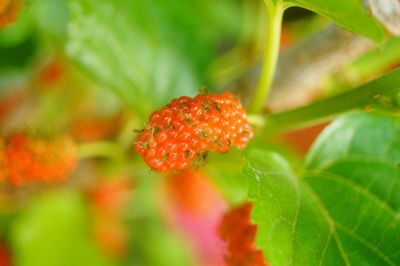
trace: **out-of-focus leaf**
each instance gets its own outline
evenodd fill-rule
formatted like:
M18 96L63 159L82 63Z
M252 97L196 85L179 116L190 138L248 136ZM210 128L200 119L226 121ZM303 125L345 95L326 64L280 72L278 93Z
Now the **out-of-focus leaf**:
M379 76L380 75L397 66L400 61L400 37L395 37L385 41L382 45L363 55L343 68L340 72L333 75L326 82L324 90L326 91L335 93L362 85L366 81Z
M27 64L31 62L37 49L37 43L33 35L26 39L24 41L14 46L10 47L0 47L0 71L8 70L15 68L25 68Z
M356 113L356 114L349 115L337 120L324 130L312 147L306 159L306 168L310 170L318 169L333 164L338 161L342 161L348 157L350 160L357 158L368 160L383 161L396 166L400 161L400 122L397 118L381 116L373 113L369 114Z
M196 265L193 249L182 235L173 230L165 220L166 219L163 215L164 210L160 209L166 207L159 204L159 190L154 188L160 188L160 176L153 173L149 173L147 165L143 165L143 170L136 165L134 169L137 175L138 173L136 187L129 212L132 213L132 217L130 229L130 241L129 248L126 259L126 265L142 266L143 265L155 265L160 266L181 265L189 266Z
M325 130L314 145L307 158L304 171L300 179L286 161L277 154L255 149L248 154L249 163L246 170L251 179L250 196L254 203L253 219L259 226L257 243L264 251L271 265L398 265L400 261L400 254L398 250L400 243L400 221L399 217L400 203L400 172L399 168L400 152L400 124L398 119L374 114L357 113L348 115L336 121Z
M290 6L297 6L308 9L327 17L333 20L333 21L346 29L356 33L370 38L376 41L382 41L385 36L384 29L375 19L370 16L364 6L364 1L356 0L283 0L268 0L276 4L282 2Z
M196 265L193 252L185 239L176 232L172 231L166 224L160 221L163 217L152 217L154 218L139 221L132 225L132 245L127 258L132 263L136 263L133 265L154 265L161 266L180 265L191 266Z
M76 193L64 191L56 191L37 198L16 220L11 230L11 238L15 260L15 265L24 266L69 266L73 265L80 266L106 266L112 264L97 249L90 236L87 212L82 199Z
M205 6L212 8L212 4L205 5L203 1L175 0L171 1L159 0L152 1L140 0L99 1L91 0L69 1L71 12L71 22L69 26L69 41L67 49L68 54L95 78L113 90L127 102L131 107L145 112L151 110L156 106L165 105L171 98L183 95L193 95L205 81L205 68L212 55L217 36L213 28L201 26L206 19L201 12Z
M22 8L19 15L17 20L10 24L6 27L0 29L0 47L11 47L20 43L24 41L28 38L32 36L32 31L33 33L34 28L32 24L32 17L30 12L26 8Z
M31 63L34 56L38 50L38 41L35 35L35 31L33 26L31 13L23 7L17 20L13 23L3 29L0 30L0 78L10 74L3 72L19 69L17 70L25 69L28 64Z
M400 59L400 37L396 37L390 39L384 43L376 49L362 56L346 68L343 72L348 72L350 76L355 75L355 76L368 77L375 75L380 72L387 69L393 65L399 63Z
M38 29L42 31L47 35L61 39L65 40L67 28L67 24L69 19L69 12L66 0L35 0L32 4L31 9L32 17Z

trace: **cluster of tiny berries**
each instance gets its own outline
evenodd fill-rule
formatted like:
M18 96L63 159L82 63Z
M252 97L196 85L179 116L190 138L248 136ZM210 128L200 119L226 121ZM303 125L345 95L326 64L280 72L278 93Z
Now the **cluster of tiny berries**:
M49 139L34 138L21 133L16 133L8 136L0 140L0 180L6 180L15 185L19 185L26 182L33 181L57 181L65 179L75 168L77 163L77 158L75 146L69 138L61 136Z
M172 100L172 102L160 110L153 112L150 117L150 120L141 134L136 140L134 145L137 152L142 155L146 163L154 170L158 172L162 172L187 168L193 161L197 157L202 158L207 151L226 152L233 146L243 149L252 137L254 133L252 128L246 119L246 113L240 103L231 92L227 92L220 94L200 94L193 98L185 96Z
M247 203L233 209L224 215L219 227L219 235L227 244L227 251L225 257L226 265L231 266L268 266L263 255L262 251L255 248L255 238L257 229L256 225L250 223L250 216L253 204Z

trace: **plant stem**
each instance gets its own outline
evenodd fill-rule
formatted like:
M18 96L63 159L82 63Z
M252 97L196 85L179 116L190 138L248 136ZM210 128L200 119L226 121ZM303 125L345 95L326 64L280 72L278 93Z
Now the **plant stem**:
M400 91L400 68L397 68L380 78L355 89L329 98L320 100L306 106L279 113L273 114L266 118L264 130L264 134L272 134L302 127L314 122L320 121L342 113L354 110L363 110L365 111L378 110L398 115L400 114L400 107L394 98Z
M282 19L285 7L278 1L275 6L271 2L266 1L268 16L267 22L268 26L267 30L268 30L266 39L262 70L259 82L251 104L249 109L250 113L258 113L262 111L270 90L275 72L277 62L278 58L280 45L281 27Z
M107 158L115 160L123 160L124 156L124 152L122 147L117 144L110 142L102 141L98 141L100 142L94 142L82 144L78 146L78 154L80 159L86 159L90 158L99 157Z

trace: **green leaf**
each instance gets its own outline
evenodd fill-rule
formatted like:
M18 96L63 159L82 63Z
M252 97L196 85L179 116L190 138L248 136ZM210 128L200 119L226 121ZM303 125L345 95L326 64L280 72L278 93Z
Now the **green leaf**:
M212 2L206 4L202 1L180 0L156 0L152 1L142 0L99 1L93 0L77 0L69 2L71 13L71 21L69 25L69 41L67 47L67 53L93 77L102 84L114 91L132 107L140 111L146 112L169 102L171 98L183 95L193 96L206 81L205 74L207 65L212 58L217 39L224 31L218 32L218 24L210 26L206 23L207 19L214 15L206 10L214 8Z
M310 170L314 170L333 163L338 160L342 160L348 157L364 158L370 160L384 161L395 166L400 162L400 121L396 118L380 115L376 113L367 114L359 113L355 113L338 119L333 123L321 134L312 147L306 159L306 168Z
M55 191L35 199L27 209L25 209L12 226L10 234L16 265L25 266L69 266L73 265L80 266L107 266L111 264L98 249L90 237L87 213L83 200L78 194L66 191Z
M375 41L382 41L386 35L383 28L375 19L370 16L364 6L364 1L358 0L271 0L274 2L282 2L286 5L291 6L297 6L314 11L319 14L329 18L344 28L348 30L370 38Z
M213 153L209 154L208 161L204 168L210 177L215 183L229 203L233 205L237 205L243 203L247 199L248 183L248 177L243 174L242 170L246 162L243 159L242 152L238 149L232 149L229 153L221 154Z
M311 103L307 105L279 113L273 114L267 117L264 129L264 134L280 132L286 131L310 124L317 121L326 120L330 117L356 110L374 110L396 115L399 113L400 107L399 95L400 87L400 68L397 68L376 79L351 90L340 93Z
M400 132L400 124L398 119L375 114L355 113L339 118L323 132L313 147L306 160L305 169L301 174L294 173L289 164L277 154L257 149L250 151L248 157L249 163L245 171L251 177L250 196L254 203L252 218L258 225L257 243L264 251L271 265L400 265L400 253L397 249L400 245L400 141L398 137Z

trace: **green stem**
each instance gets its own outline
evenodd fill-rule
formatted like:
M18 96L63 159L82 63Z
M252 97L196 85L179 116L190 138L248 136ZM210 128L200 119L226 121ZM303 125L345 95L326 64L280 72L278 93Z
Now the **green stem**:
M258 113L262 111L270 90L275 72L277 62L279 53L280 43L281 27L283 14L285 9L283 5L278 1L275 6L267 0L266 2L268 14L268 30L266 39L262 70L259 82L251 104L249 109L250 113Z
M122 147L120 145L110 142L102 141L97 142L85 143L78 146L78 154L80 159L96 158L100 157L107 158L115 160L123 160L124 156L124 152Z
M273 134L303 127L312 123L324 120L336 115L353 110L363 110L367 111L374 110L378 110L398 115L400 112L400 108L395 98L400 91L400 68L392 71L378 79L350 91L342 93L332 97L318 101L306 106L275 114L273 114L266 118L263 134Z

